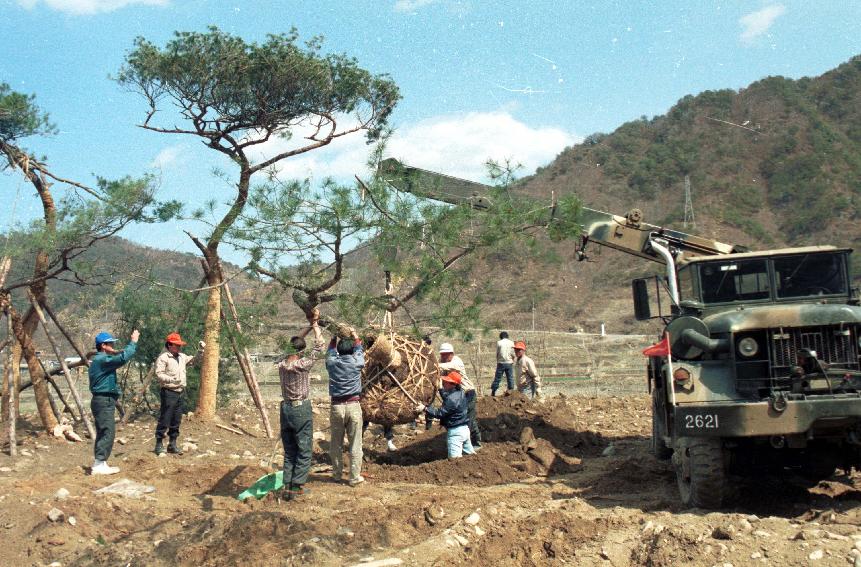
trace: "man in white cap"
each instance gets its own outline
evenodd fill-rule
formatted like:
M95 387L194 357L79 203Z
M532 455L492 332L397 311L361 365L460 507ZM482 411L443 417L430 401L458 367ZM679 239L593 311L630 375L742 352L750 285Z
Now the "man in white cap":
M473 448L478 449L481 445L481 434L477 423L476 414L476 392L473 384L466 373L464 363L460 357L454 354L454 350L452 344L448 343L442 343L439 350L440 358L439 368L441 372L449 371L453 370L458 372L461 377L460 385L468 404L468 412L470 436Z

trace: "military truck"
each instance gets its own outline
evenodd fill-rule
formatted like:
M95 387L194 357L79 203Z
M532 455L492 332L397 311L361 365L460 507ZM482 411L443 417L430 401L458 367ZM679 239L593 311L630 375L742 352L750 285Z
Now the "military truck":
M836 468L861 467L861 368L858 361L861 336L861 308L850 278L850 249L822 246L751 252L745 248L647 224L638 209L621 216L585 208L577 222L584 228L575 255L584 260L591 242L665 264L665 274L632 282L636 320L660 319L664 325L661 342L643 352L649 354L647 378L652 402L652 450L659 459L672 459L682 502L690 507L719 508L730 490L729 475L752 475L764 469L791 469L814 482L833 475ZM491 187L384 160L379 169L388 182L399 189L454 204L467 203L479 209L487 207Z

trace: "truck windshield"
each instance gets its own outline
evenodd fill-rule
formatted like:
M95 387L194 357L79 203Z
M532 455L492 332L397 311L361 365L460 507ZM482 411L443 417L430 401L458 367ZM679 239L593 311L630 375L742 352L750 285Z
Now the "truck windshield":
M847 284L845 275L844 258L843 254L824 254L808 254L774 259L775 276L778 297L782 298L839 294L847 294Z
M768 270L767 262L763 259L717 262L704 263L700 265L700 273L703 303L718 303L734 301L745 301L765 299L770 298Z

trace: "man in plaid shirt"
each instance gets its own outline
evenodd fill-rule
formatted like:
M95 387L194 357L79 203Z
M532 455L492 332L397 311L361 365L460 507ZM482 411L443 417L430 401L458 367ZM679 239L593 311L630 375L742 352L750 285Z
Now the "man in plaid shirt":
M313 434L312 408L310 398L310 380L309 371L323 350L324 340L318 324L319 314L316 309L309 319L310 326L290 339L290 351L288 357L278 364L282 397L280 410L281 436L284 449L284 467L283 480L288 499L293 499L304 494L304 487L310 470L312 454ZM305 353L306 345L305 336L313 329L315 345L309 356Z

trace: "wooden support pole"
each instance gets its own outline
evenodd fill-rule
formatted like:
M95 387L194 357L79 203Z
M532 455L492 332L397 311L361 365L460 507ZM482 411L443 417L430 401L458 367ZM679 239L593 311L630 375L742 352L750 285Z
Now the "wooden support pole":
M28 293L30 301L41 323L46 336L54 352L57 357L67 381L70 391L81 416L83 420L88 433L92 440L96 440L96 433L94 427L85 410L83 403L72 379L70 371L63 356L49 330L44 313L35 297L32 293Z
M47 303L42 306L45 311L58 329L75 351L83 363L88 367L90 363L86 353L83 351L73 339L70 334L60 322L59 319L53 311L51 307Z
M270 422L263 401L258 382L255 375L247 348L243 348L241 353L235 343L235 339L232 339L237 356L240 360L240 365L244 364L246 368L247 374L246 380L253 399L261 414L265 430L268 438L273 438L273 434ZM231 291L228 283L225 283L223 287L235 328L240 334L242 331L241 325Z
M259 392L259 388L255 389L256 384L251 370L249 361L245 358L234 335L228 333L228 337L247 386L254 402L261 414L266 434L269 439L273 438L273 434L266 410ZM222 311L222 320L228 324L227 318Z
M15 379L14 358L13 351L14 337L12 325L11 314L8 309L4 309L7 323L7 340L9 344L6 360L6 364L5 381L8 386L6 402L7 402L7 412L6 416L7 424L7 433L9 444L9 450L11 458L17 456L17 439L16 432L17 410L17 382ZM0 288L4 287L6 279L11 267L11 257L5 255L0 261Z
M237 429L219 424L216 424L216 427L232 432L239 435L243 435L244 437L245 433L244 432Z
M16 418L17 420L15 399L17 394L13 370L14 359L12 347L10 343L6 357L6 381L8 385L7 429L7 433L9 444L9 453L11 457L17 457ZM7 332L9 337L13 336L11 317L6 311Z
M63 404L63 411L61 412L53 398L50 399L51 405L51 409L53 409L58 421L62 421L59 416L68 411L74 421L79 421L66 399L62 392L61 392L56 380L54 380L54 376L47 369L41 359L39 359L39 365L45 374L45 378L51 386L53 386L57 396Z
M60 390L58 385L53 377L54 376L46 375L46 378L53 388L58 397L62 403L64 407L64 412L68 412L71 416L74 421L78 421L78 418Z
M51 410L56 419L58 423L61 423L62 414L57 406L56 402L51 394L49 388L48 390L46 386L46 396L48 400ZM45 374L48 374L41 360L39 360L39 364ZM47 376L45 377L46 381L47 381Z

